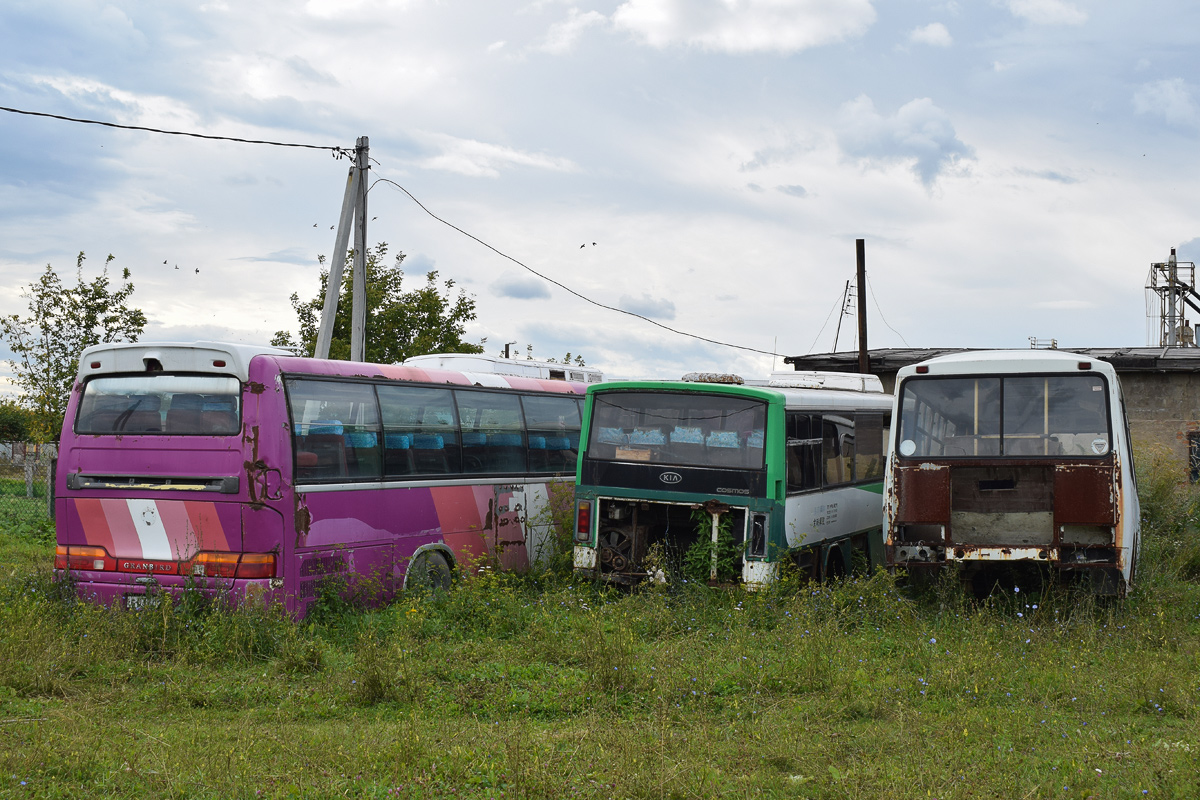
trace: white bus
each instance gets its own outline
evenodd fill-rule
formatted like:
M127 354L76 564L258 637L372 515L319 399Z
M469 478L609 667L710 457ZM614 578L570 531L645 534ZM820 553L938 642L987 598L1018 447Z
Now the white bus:
M1019 565L1035 565L1087 580L1098 594L1124 595L1133 584L1140 539L1140 513L1124 403L1115 369L1105 362L1070 353L1029 350L972 352L939 357L901 369L897 377L892 445L886 480L886 543L888 564L920 577L957 564L980 595Z

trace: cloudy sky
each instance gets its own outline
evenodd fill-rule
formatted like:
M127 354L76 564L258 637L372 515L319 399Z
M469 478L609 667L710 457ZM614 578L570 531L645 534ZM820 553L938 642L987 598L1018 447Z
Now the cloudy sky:
M391 184L376 183L370 195L370 239L404 252L412 285L432 268L476 296L479 318L467 331L494 353L513 340L544 357L578 353L613 377L673 377L694 369L764 375L772 356L833 350L843 288L855 271L855 238L866 239L871 346L1028 346L1028 337L1057 338L1064 347L1147 345L1144 288L1148 266L1179 246L1181 258L1200 260L1198 48L1200 5L1184 0L979 0L971 2L912 0L230 0L7 0L0 9L0 106L218 136L347 147L369 135L373 177L400 183L436 215L592 300L648 316L675 329L749 349L717 346L588 304L435 220ZM317 294L320 254L330 254L348 166L326 151L223 142L128 131L0 112L0 314L23 313L21 289L49 263L68 276L81 249L92 277L109 253L133 274L135 301L150 319L144 339L268 341L275 330L297 328L288 296ZM854 319L845 317L838 348L854 347Z

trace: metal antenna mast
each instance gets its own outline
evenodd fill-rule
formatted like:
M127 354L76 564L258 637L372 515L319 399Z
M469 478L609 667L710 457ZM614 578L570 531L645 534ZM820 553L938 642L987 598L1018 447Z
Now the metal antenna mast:
M1194 262L1177 261L1176 250L1172 247L1168 261L1151 264L1146 286L1147 316L1157 318L1158 338L1157 345L1161 347L1195 347L1196 343L1194 328L1187 322L1187 307L1200 314L1200 295L1196 288Z

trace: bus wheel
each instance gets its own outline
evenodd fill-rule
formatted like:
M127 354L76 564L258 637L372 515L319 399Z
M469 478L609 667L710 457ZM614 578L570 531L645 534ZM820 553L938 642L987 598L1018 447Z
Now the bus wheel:
M451 583L451 571L449 563L444 554L436 551L424 551L414 556L410 562L404 588L411 590L442 591L449 590Z
M837 547L833 547L828 551L825 561L825 580L828 582L839 580L845 577L846 573L843 555L841 549Z

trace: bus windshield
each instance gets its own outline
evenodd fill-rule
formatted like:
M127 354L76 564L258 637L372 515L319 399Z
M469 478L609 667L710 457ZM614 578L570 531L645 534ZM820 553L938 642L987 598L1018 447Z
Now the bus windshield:
M82 434L144 434L161 435L184 434L229 435L240 432L240 383L234 376L153 374L93 378L85 384L75 427L76 432Z
M899 403L900 417L899 455L906 457L972 457L1105 456L1110 450L1109 412L1105 381L1098 375L1060 375L1056 376L988 376L945 378L911 378L903 384Z
M764 401L724 395L683 392L599 392L594 395L588 454L592 459L720 468L762 469L763 465L763 443L767 405Z

